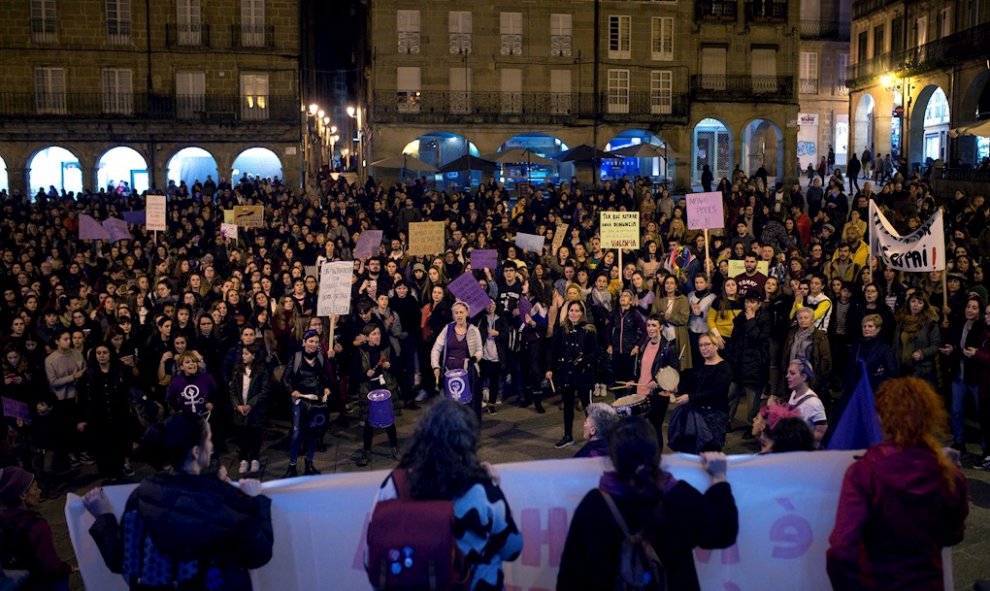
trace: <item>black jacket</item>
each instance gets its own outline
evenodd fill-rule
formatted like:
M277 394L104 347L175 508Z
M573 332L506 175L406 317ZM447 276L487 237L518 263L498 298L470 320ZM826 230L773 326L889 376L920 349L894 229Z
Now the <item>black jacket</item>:
M557 388L563 386L589 386L593 383L593 379L597 358L597 348L596 331L593 324L582 323L567 331L563 326L554 332L550 348L549 362L548 367L554 374L553 380Z
M768 382L770 358L769 343L771 323L769 315L761 309L753 319L747 319L744 313L740 313L734 320L734 325L728 355L733 374L733 381L742 385L761 386Z
M212 475L199 475L158 473L145 481L129 496L124 513L137 512L151 539L162 553L180 561L198 559L222 568L225 589L251 590L251 583L247 570L263 567L271 558L274 539L271 518L271 499L262 495L250 497ZM125 574L124 529L113 515L103 515L96 519L90 531L108 568L113 572Z
M236 407L245 403L242 395L244 371L242 365L235 366L232 378L228 385L230 403L234 409L232 414L234 423L254 427L264 427L266 423L268 401L271 383L271 375L263 364L256 364L249 381L247 403L252 408L246 416L237 411Z

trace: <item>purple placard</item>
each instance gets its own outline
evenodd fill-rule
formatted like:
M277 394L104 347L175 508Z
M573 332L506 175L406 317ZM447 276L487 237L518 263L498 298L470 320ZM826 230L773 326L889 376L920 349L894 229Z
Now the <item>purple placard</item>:
M531 302L525 297L521 297L518 303L518 307L519 313L520 318L525 318L525 316L531 313L533 306Z
M449 290L457 299L466 303L469 307L469 316L472 317L485 310L490 300L488 293L483 289L479 283L471 273L467 272L462 274L448 285Z
M123 218L128 224L133 225L145 225L145 210L137 210L135 211L126 211L122 213Z
M122 219L114 218L109 218L102 223L102 226L110 233L110 241L113 242L120 240L129 240L133 238L129 230L128 223Z
M2 397L3 412L5 417L19 419L28 424L31 422L31 418L28 406L26 403L6 397Z
M720 191L702 193L692 193L686 195L686 208L688 229L719 229L725 226L723 203L723 196Z
M383 236L383 232L379 230L364 230L360 236L353 251L354 258L369 258L377 255Z
M494 249L476 249L471 251L470 262L472 270L485 269L496 269L497 267L498 252Z
M79 240L111 240L110 232L91 216L84 214L79 214Z

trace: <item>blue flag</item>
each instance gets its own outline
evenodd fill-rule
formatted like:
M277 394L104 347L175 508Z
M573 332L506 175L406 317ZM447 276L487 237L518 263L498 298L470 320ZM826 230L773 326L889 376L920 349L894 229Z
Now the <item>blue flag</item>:
M851 450L866 449L872 445L880 443L883 439L880 423L875 411L873 392L867 374L865 363L860 359L861 376L859 380L835 426L827 445L827 450Z

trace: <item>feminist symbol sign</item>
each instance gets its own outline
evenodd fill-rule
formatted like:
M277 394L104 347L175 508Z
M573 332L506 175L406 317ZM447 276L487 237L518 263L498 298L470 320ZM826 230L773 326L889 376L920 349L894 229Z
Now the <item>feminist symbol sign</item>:
M197 405L201 405L205 406L205 400L201 395L200 389L195 385L191 384L182 389L180 396L186 401L184 404L189 407L191 412L197 413Z
M455 377L448 380L447 386L452 400L456 401L460 401L465 388L465 383L463 378L459 377Z

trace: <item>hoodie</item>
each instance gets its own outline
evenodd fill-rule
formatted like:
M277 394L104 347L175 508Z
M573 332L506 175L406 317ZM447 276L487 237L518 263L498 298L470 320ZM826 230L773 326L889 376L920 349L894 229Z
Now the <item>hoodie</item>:
M964 524L968 511L966 479L958 470L953 473L954 487L951 491L933 451L918 447L902 449L886 442L870 448L862 458L850 466L843 481L835 526L831 535L827 559L827 570L834 588L849 591L881 589L888 591L942 591L943 585L942 547L958 544L963 538Z

